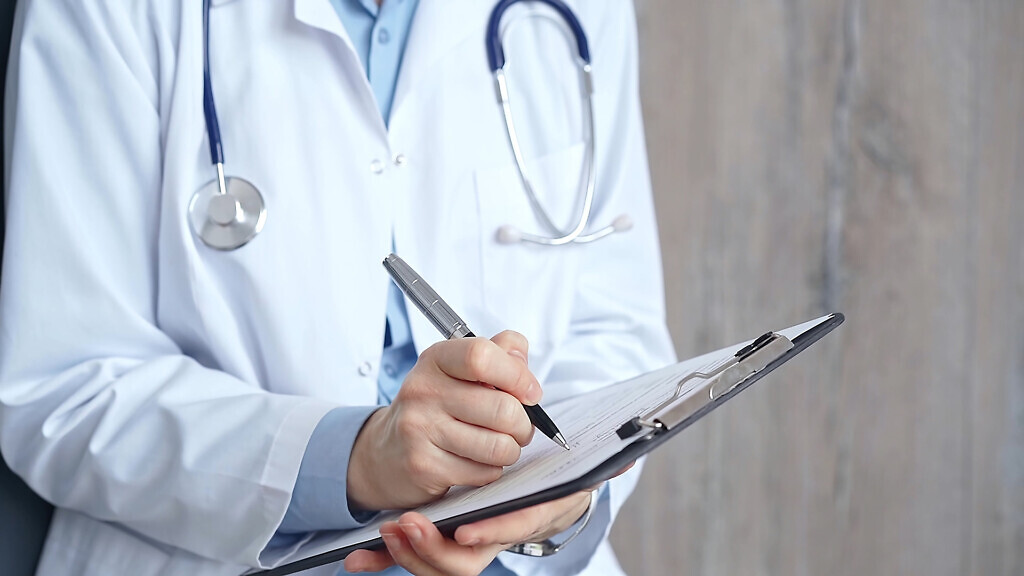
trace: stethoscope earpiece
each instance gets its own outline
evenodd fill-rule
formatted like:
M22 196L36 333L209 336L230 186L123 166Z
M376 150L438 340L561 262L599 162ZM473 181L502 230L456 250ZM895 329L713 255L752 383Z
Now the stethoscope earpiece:
M511 225L504 225L499 228L496 235L497 241L502 244L514 244L522 241L522 232L517 228Z
M572 243L589 243L614 233L629 231L633 226L633 219L627 214L620 214L607 226L589 234L576 236L570 240L559 243L559 239L555 239L523 233L520 229L510 225L501 226L498 230L495 237L498 243L505 244L516 244L524 241L543 245L562 245Z

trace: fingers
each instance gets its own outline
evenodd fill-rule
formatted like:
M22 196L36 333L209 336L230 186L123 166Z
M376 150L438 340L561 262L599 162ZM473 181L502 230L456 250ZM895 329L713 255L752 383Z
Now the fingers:
M493 387L512 395L522 403L530 405L538 403L542 396L541 387L524 362L512 355L494 342L481 338L464 338L457 340L452 340L436 344L424 352L424 357L430 358L442 372L454 378L471 382L479 382ZM513 336L503 336L502 341L513 341Z
M344 559L344 568L346 572L354 573L363 572L378 572L395 565L390 553L386 549L381 551L361 550L354 551Z
M525 363L527 363L529 348L528 340L522 334L510 330L506 330L492 337L490 340L511 355Z
M527 445L533 437L533 426L520 401L508 394L475 384L467 385L466 384L450 386L448 392L441 399L443 409L454 418L465 423L503 433L512 436L520 447Z
M516 439L510 435L452 420L447 423L439 425L435 430L435 444L441 448L457 456L485 465L500 467L509 466L518 461L521 452L521 448Z
M475 575L480 573L494 558L503 547L497 545L485 546L463 546L450 539L446 539L426 517L416 513L406 513L400 517L397 524L389 523L382 526L381 533L389 552L396 563L417 576Z
M447 492L448 488L455 485L476 486L483 486L500 478L503 471L502 466L485 464L453 454L436 445L427 447L408 456L405 471L406 476L415 483L423 487L433 496L438 497ZM417 504L413 503L403 507L411 507Z
M476 575L483 571L504 547L498 546L480 546L472 547L462 546L451 540L443 537L434 525L425 516L411 512L401 516L398 522L387 522L381 526L380 532L386 547L385 551L374 551L362 550L354 552L345 559L344 566L347 572L376 572L396 564L417 576L449 576Z
M465 546L478 546L497 545L540 540L558 534L571 526L585 513L590 501L590 491L582 491L564 498L459 527L454 534L455 541Z
M519 460L521 446L528 445L535 430L522 402L536 403L541 395L539 384L527 367L528 342L515 332L503 332L492 341L480 338L468 338L442 342L424 351L406 378L392 403L371 415L358 434L349 462L348 499L362 509L371 510L409 508L434 500L456 485L485 485L499 478L504 467Z

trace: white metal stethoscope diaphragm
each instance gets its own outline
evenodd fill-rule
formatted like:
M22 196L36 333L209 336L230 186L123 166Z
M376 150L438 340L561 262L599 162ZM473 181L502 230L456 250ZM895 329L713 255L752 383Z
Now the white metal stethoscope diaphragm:
M209 182L193 195L188 208L189 221L193 232L209 247L220 250L234 250L244 245L254 238L263 228L266 218L266 208L262 196L254 185L244 179L231 177L225 179L225 189L222 193L219 179Z

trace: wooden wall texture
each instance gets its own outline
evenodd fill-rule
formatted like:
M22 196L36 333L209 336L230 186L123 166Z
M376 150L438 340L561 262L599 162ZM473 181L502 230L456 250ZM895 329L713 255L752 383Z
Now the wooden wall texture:
M687 357L834 310L848 315L839 331L688 431L648 461L644 479L612 534L622 562L630 574L755 575L1024 575L1024 0L825 0L727 1L637 0L647 135L663 244L670 323L680 357Z

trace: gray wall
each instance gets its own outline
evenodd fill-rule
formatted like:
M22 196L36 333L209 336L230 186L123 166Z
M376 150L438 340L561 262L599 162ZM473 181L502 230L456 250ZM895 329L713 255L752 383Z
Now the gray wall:
M664 253L670 324L680 357L687 357L831 311L843 311L848 319L840 330L691 429L649 460L642 484L613 531L623 566L632 574L777 575L1024 575L1024 1L834 0L729 1L637 0L642 52L642 91Z

